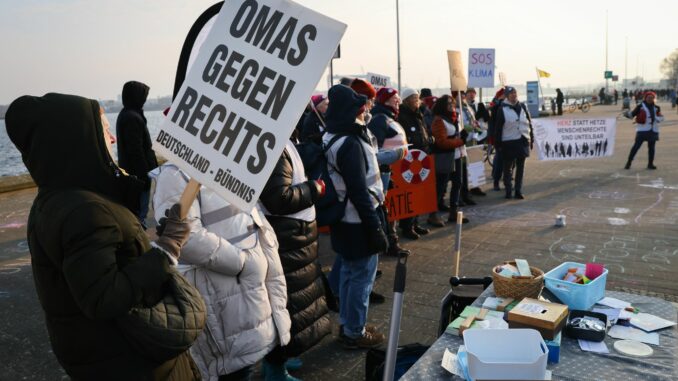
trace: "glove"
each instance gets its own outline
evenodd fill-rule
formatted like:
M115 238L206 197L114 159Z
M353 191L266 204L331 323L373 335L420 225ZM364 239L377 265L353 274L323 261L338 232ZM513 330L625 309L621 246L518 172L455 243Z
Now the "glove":
M165 211L166 218L162 218L157 229L160 233L156 244L171 255L177 260L180 256L180 252L183 245L188 241L190 234L190 226L187 220L179 218L180 205L178 203L173 205L170 209Z
M326 190L326 186L325 182L321 179L317 179L319 180L315 180L316 188L318 191L318 195L319 197L323 197L325 194Z
M386 236L381 227L368 231L368 243L367 241L368 252L377 254L386 252L388 248L388 241Z
M133 262L123 268L121 271L125 273L134 287L136 292L145 306L152 306L161 300L164 294L164 285L170 276L171 269L168 257L157 249L154 249L139 257Z
M462 140L466 141L466 140L468 136L468 131L467 133L466 129L464 129L460 132L460 136Z

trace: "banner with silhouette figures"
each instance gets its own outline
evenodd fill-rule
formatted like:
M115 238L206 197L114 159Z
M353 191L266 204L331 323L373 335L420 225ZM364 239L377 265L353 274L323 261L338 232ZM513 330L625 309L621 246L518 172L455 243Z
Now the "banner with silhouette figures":
M540 161L559 160L569 160L588 159L612 156L614 152L614 148L616 129L616 118L599 118L597 119L537 119L533 121L535 141L538 149L538 156Z

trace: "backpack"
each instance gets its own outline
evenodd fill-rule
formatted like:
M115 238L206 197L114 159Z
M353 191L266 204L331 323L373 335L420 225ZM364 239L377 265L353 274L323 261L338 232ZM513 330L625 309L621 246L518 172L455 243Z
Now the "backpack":
M337 140L342 137L347 136L346 134L338 134L331 139L326 145L320 145L312 141L304 142L296 145L297 150L304 165L304 169L308 179L313 180L317 180L322 179L325 184L325 195L318 200L315 204L316 214L316 219L318 226L328 226L340 222L344 215L347 199L340 201L335 187L329 174L328 163L326 153Z

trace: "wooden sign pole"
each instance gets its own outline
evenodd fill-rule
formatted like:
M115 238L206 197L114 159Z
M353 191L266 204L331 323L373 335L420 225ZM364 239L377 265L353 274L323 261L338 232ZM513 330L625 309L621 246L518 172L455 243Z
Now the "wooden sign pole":
M192 178L188 183L182 194L179 202L180 206L180 219L184 219L188 214L190 208L194 200L195 200L200 189L201 184Z

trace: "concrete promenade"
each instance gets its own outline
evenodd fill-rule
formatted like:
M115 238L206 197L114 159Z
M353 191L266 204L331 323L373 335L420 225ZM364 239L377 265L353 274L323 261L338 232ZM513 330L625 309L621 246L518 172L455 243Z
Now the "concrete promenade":
M503 192L487 190L487 197L475 197L478 206L462 208L472 222L464 226L460 274L471 277L487 276L493 266L505 260L524 257L532 265L547 271L565 261L605 263L610 272L606 288L660 297L672 301L678 301L678 229L678 114L665 103L660 103L667 118L662 126L655 163L657 170L647 170L647 148L643 145L630 171L623 168L636 131L626 118L618 119L614 157L600 159L553 162L538 162L536 150L527 162L524 188L525 200L505 200ZM42 313L34 289L25 234L27 217L35 192L35 188L0 194L0 359L0 380L56 380L67 379L50 350ZM435 339L440 301L449 288L448 278L454 273L452 256L453 226L445 226L416 241L402 241L414 253L409 260L407 285L400 343L432 343ZM332 335L303 356L304 367L293 374L305 380L364 380L364 351L345 351L336 341L337 328ZM377 281L376 290L388 297L386 303L371 307L369 320L387 334L390 315L394 259L383 257L380 266L385 275ZM587 114L565 114L567 118L616 117L621 106L596 106ZM328 267L334 260L328 237L324 235L321 239L321 262ZM553 227L556 214L567 215L567 227Z

